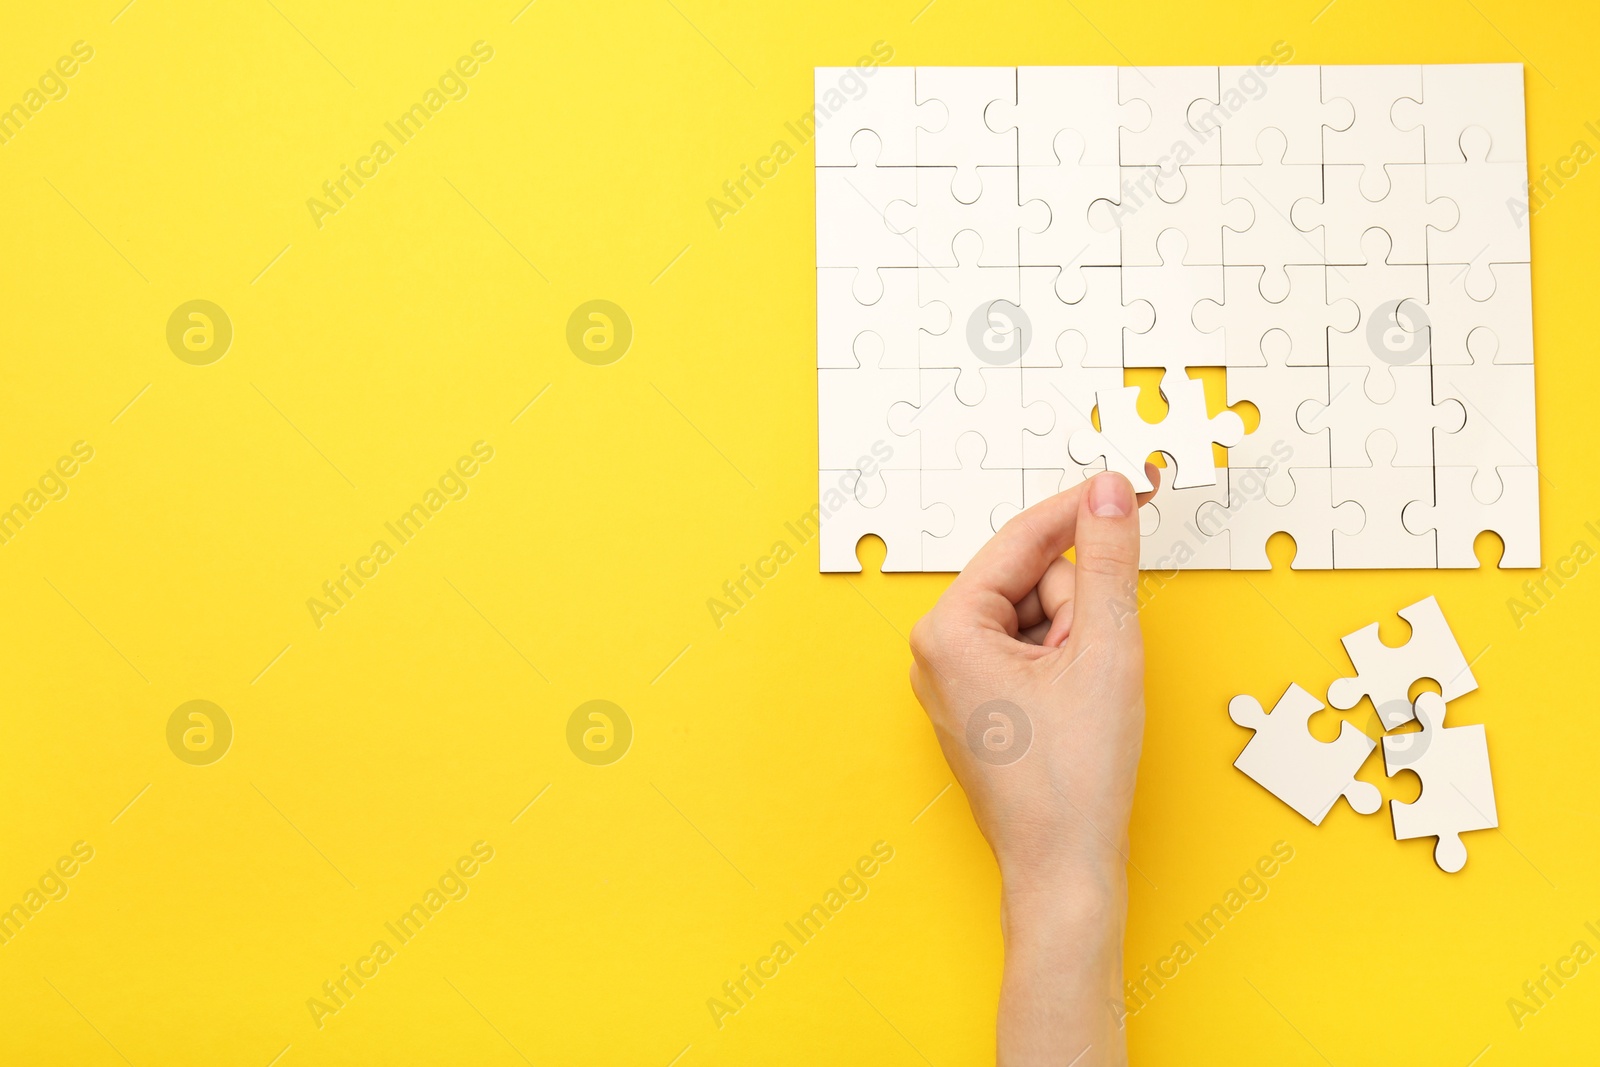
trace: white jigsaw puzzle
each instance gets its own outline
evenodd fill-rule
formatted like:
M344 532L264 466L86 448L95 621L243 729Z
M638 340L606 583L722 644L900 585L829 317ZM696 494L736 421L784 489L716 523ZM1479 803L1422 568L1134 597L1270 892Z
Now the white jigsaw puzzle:
M857 79L863 90L818 123L816 171L818 302L819 466L825 484L851 486L823 516L822 570L860 570L853 539L876 533L889 544L886 570L960 570L1002 518L1106 466L1147 489L1144 460L1163 456L1162 495L1142 515L1142 564L1148 568L1266 569L1268 539L1283 531L1295 542L1294 568L1476 567L1479 533L1500 537L1499 567L1539 567L1539 503L1527 208L1524 78L1521 65L1283 66L1270 57L1254 67L879 68ZM1166 419L1146 423L1124 370L1160 367ZM878 441L892 445L892 459L865 470L854 465ZM842 68L816 69L819 100L841 82ZM1224 386L1209 399L1197 368L1218 368Z

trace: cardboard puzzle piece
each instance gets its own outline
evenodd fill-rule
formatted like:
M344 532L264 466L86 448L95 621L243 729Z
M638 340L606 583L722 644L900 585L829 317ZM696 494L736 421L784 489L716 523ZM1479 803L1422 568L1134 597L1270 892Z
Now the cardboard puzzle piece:
M1413 501L1429 499L1434 471L1431 466L1396 466L1396 441L1388 431L1375 431L1368 440L1370 465L1332 468L1333 501L1336 505L1351 501L1360 503L1365 519L1358 532L1334 532L1334 569L1434 568L1438 565L1434 538L1413 534L1402 522L1404 509Z
M1220 101L1220 73L1218 67L1119 67L1119 101L1125 104L1137 102L1149 118L1139 126L1122 127L1120 161L1125 166L1162 166L1173 158L1175 145L1184 144L1194 153L1187 160L1197 164L1221 164L1220 140L1210 132L1203 133L1190 124L1189 117L1193 105L1200 101L1216 106Z
M1299 409L1299 423L1305 433L1315 434L1328 429L1331 461L1334 468L1370 466L1373 435L1385 432L1395 443L1394 465L1429 470L1434 462L1435 430L1447 435L1459 431L1466 422L1466 411L1460 401L1448 397L1435 404L1431 368L1425 365L1395 367L1386 369L1335 366L1328 368L1329 401L1325 404L1310 398ZM1390 383L1392 393L1380 403L1370 393L1376 383L1381 388L1384 382Z
M1323 264L1326 260L1322 227L1315 227L1311 232L1301 231L1279 205L1292 205L1302 199L1313 199L1321 194L1323 168L1317 164L1290 162L1284 132L1268 127L1259 133L1257 144L1261 162L1250 165L1223 166L1221 195L1225 205L1241 200L1251 208L1248 223L1238 227L1224 221L1223 262L1229 265L1261 265L1266 269L1260 284L1263 297L1274 302L1282 301L1291 289L1286 269L1289 264Z
M834 109L827 120L818 124L815 142L817 167L850 167L856 162L851 143L858 132L871 131L882 143L877 165L888 167L910 167L916 165L916 137L919 121L933 121L935 108L916 103L915 68L878 66L862 71L855 68L815 67L815 99L820 106L834 101ZM841 84L853 84L851 78L866 85L858 95L842 92Z
M1365 367L1378 373L1368 375L1368 389L1379 402L1387 402L1394 384L1388 376L1392 368L1428 366L1429 335L1420 322L1403 314L1427 297L1428 275L1425 265L1394 264L1386 258L1390 247L1386 232L1374 229L1363 236L1364 263L1328 268L1327 283L1329 300L1349 300L1358 307L1360 321L1358 329L1328 335L1329 365L1341 367Z
M979 370L1015 361L1004 346L1011 339L999 337L1002 347L997 354L972 342L970 330L975 314L986 328L991 325L988 318L995 305L1004 302L1016 307L1020 301L1021 270L1014 266L981 266L983 242L975 232L965 230L956 235L953 246L955 265L917 268L916 274L920 304L936 304L948 309L950 326L942 333L918 332L918 365L924 368L945 368L958 370L957 391L964 403L979 404L984 393Z
M1124 336L1149 331L1154 321L1154 311L1147 300L1123 301L1123 270L1119 267L1087 267L1063 271L1052 267L1022 267L1022 308L1035 332L1034 357L1024 359L1024 366L1072 365L1098 369L1123 367Z
M1123 266L1121 275L1125 299L1146 302L1153 308L1154 323L1147 331L1123 335L1123 367L1157 367L1180 374L1188 366L1222 366L1225 362L1224 338L1218 333L1202 333L1194 323L1193 310L1201 300L1219 300L1223 295L1223 268L1219 266L1189 266L1183 261L1187 242L1179 230L1163 231L1158 244L1159 266Z
M1390 184L1383 167L1388 164L1418 164L1425 163L1423 131L1418 127L1401 129L1392 118L1397 104L1404 99L1420 105L1422 98L1422 68L1415 64L1384 66L1326 66L1322 68L1322 91L1324 100L1348 100L1353 110L1353 122L1344 129L1323 128L1323 161L1328 164L1353 164L1365 167L1358 188L1367 200L1381 200Z
M1022 367L987 367L978 373L983 389L980 401L966 405L950 385L952 371L921 370L920 403L913 404L903 400L890 404L887 420L890 431L902 437L916 436L922 469L954 469L963 466L957 454L959 444L974 432L985 442L988 466L1022 469L1024 434L1044 435L1050 432L1055 415L1053 406L1039 401L1024 405L1022 387Z
M1088 265L1119 265L1121 261L1120 239L1115 229L1104 229L1091 222L1090 209L1098 202L1116 196L1121 169L1114 163L1087 163L1084 158L1088 150L1081 134L1071 129L1058 132L1052 147L1053 160L1048 164L1022 166L1019 171L1019 199L1030 212L1030 226L1020 234L1021 263L1037 266L1056 266L1064 269ZM1031 208L1036 201L1047 209L1042 216Z
M1432 336L1428 348L1432 364L1439 366L1475 363L1532 364L1533 357L1531 302L1531 272L1529 263L1490 263L1487 280L1482 272L1472 273L1469 264L1430 263L1427 267L1427 296L1422 315Z
M922 541L923 569L934 571L959 571L1010 515L1021 509L1023 500L1022 470L1020 466L1006 469L990 466L986 439L978 433L970 432L962 435L955 448L957 466L951 469L923 469L922 474L922 497L929 505L946 505L956 518L949 532L942 535L924 531Z
M1264 266L1224 266L1224 302L1200 301L1191 314L1196 327L1206 333L1222 331L1227 367L1327 366L1330 337L1356 329L1361 317L1357 304L1346 297L1330 301L1327 291L1327 267L1320 265L1290 265L1283 268L1289 283L1288 294L1279 301L1267 300L1261 287L1266 278Z
M1150 454L1162 451L1177 465L1172 484L1179 489L1214 484L1215 468L1211 459L1211 444L1235 445L1243 435L1243 422L1236 413L1224 410L1215 416L1207 416L1203 382L1171 371L1162 378L1161 390L1169 409L1161 423L1146 422L1137 411L1139 387L1125 387L1097 394L1101 430L1083 429L1074 434L1069 444L1072 459L1084 465L1104 456L1107 469L1120 472L1129 478L1138 493L1154 489L1143 468Z
M1220 85L1232 87L1249 84L1252 78L1263 87L1259 93L1237 102L1225 99L1215 106L1208 101L1194 101L1188 112L1190 126L1202 132L1215 129L1220 135L1221 161L1224 165L1256 165L1273 158L1260 147L1260 135L1271 130L1282 144L1281 158L1284 163L1318 165L1324 163L1322 138L1323 128L1347 129L1355 118L1352 103L1343 99L1325 100L1321 91L1322 69L1308 66L1282 66L1273 71L1271 83L1264 83L1254 67L1221 67Z
M1423 786L1415 802L1391 801L1390 808L1396 840L1437 837L1434 855L1438 867L1451 874L1463 869L1468 855L1460 834L1499 826L1484 725L1445 727L1446 701L1438 694L1426 691L1415 701L1414 716L1422 725L1421 734L1400 734L1383 738L1386 773L1392 776L1403 770L1415 771Z
M847 469L856 465L860 457L871 455L874 442L890 440L887 418L892 406L902 402L917 404L921 397L920 372L914 368L895 368L870 365L854 368L826 368L818 370L819 467L823 469ZM908 442L908 447L897 447L888 463L891 469L918 469L923 464L914 442Z
M1419 98L1397 100L1391 115L1398 130L1422 130L1427 163L1458 163L1470 158L1461 144L1467 129L1476 128L1486 131L1491 142L1489 161L1514 163L1527 161L1523 65L1508 64L1434 64L1421 67L1422 92Z
M1328 703L1336 709L1350 710L1364 697L1369 698L1385 729L1390 730L1413 719L1413 707L1409 694L1412 686L1425 679L1438 683L1444 701L1455 700L1479 687L1435 597L1429 596L1397 612L1412 628L1406 644L1392 647L1382 641L1376 621L1340 639L1357 675L1336 680L1328 687Z
M1288 468L1286 472L1294 490L1292 497L1279 503L1269 497L1276 477L1271 468L1229 468L1229 490L1225 520L1229 541L1232 570L1267 570L1272 566L1265 546L1272 536L1281 532L1290 535L1296 547L1291 570L1326 570L1335 568L1334 539L1337 534L1352 534L1361 531L1364 520L1362 508L1353 502L1334 503L1332 485L1333 470L1323 467Z
M1332 742L1321 742L1308 731L1309 717L1324 705L1297 684L1291 684L1268 714L1254 697L1240 694L1229 702L1229 716L1235 724L1256 732L1233 765L1315 825L1320 825L1339 798L1344 797L1359 814L1373 814L1381 804L1381 795L1375 786L1354 777L1377 744L1348 722L1342 723L1338 738Z
M1526 203L1522 71L1518 65L1320 67L1279 64L1269 80L1248 67L819 68L816 148L819 470L863 471L834 525L869 523L916 540L891 552L891 566L922 566L924 532L931 566L952 566L1001 515L1027 504L1109 466L1145 488L1144 456L1169 455L1160 499L1142 513L1145 561L1158 567L1267 567L1266 541L1281 530L1296 539L1295 568L1472 566L1475 534L1492 529L1506 545L1501 567L1538 563L1538 486L1527 218L1505 202ZM926 515L927 481L908 489L898 474L940 471L939 484L1009 472L1004 503L984 508L953 488L936 516ZM1170 412L1156 425L1140 420L1124 370L1162 367ZM1188 368L1219 367L1229 405L1253 405L1260 420L1247 438L1235 412L1209 415ZM895 445L881 472L862 446ZM981 459L966 464L965 434L982 438Z
M1327 369L1320 367L1240 367L1229 370L1226 398L1230 408L1245 401L1255 406L1258 416L1257 426L1228 451L1230 466L1245 468L1276 464L1268 473L1269 498L1285 504L1294 493L1291 471L1295 468L1328 468L1331 464L1327 428L1308 433L1301 425L1297 415L1302 404L1324 402L1328 391Z
M922 505L918 470L886 470L877 475L887 490L875 506L865 504L857 494L863 479L861 469L819 471L819 511L822 516L820 542L821 572L860 573L861 567L856 549L863 536L874 535L884 541L887 549L882 569L885 573L923 571L922 533L943 534L952 530L955 516L948 505Z
M950 167L960 172L953 180L953 190L958 200L971 202L979 192L975 168L1008 167L1014 170L1018 164L1016 131L996 131L985 122L985 112L994 102L1016 102L1016 77L1014 69L974 67L919 67L915 72L917 104L927 106L930 114L943 114L942 120L921 125L916 132L917 166L922 167Z
M1222 189L1222 167L1184 166L1173 169L1150 166L1121 168L1120 200L1101 200L1090 206L1090 225L1101 230L1120 232L1121 263L1124 267L1160 265L1163 258L1157 246L1164 232L1175 229L1183 235L1186 245L1183 262L1190 265L1223 265L1223 228L1242 230L1250 225L1250 206L1240 199L1224 204Z
M980 167L973 170L971 199L961 200L954 187L958 172L957 167L909 167L914 177L915 201L903 197L881 205L880 225L915 247L915 265L927 268L955 267L960 263L956 249L957 237L964 231L974 232L982 242L978 266L1017 266L1020 262L1019 231L1023 228L1039 229L1048 224L1049 209L1041 200L1019 206L1017 190L1018 172L1016 167Z
M1022 447L1024 469L1043 468L1076 473L1068 484L1076 484L1087 470L1104 464L1080 464L1071 457L1069 445L1072 435L1082 430L1092 430L1092 412L1098 394L1121 387L1122 373L1118 368L1089 368L1071 364L1055 367L1023 367L1022 372L1022 401L1025 409L1039 403L1048 406L1053 413L1053 420L1048 429L1040 433L1024 432Z
M1000 134L1015 129L1018 140L1019 163L1024 167L1052 167L1070 160L1058 150L1058 136L1066 131L1076 135L1082 165L1116 167L1119 162L1119 128L1125 118L1138 122L1142 117L1138 107L1126 108L1118 103L1118 68L1106 66L1081 66L1073 67L1021 67L1016 70L1016 102L997 99L989 104L985 116L990 129Z
M844 267L818 267L818 368L838 369L875 366L886 368L917 368L920 333L943 334L950 326L950 308L940 303L919 304L917 271L913 268L886 268L878 272L881 295L871 304L862 304L855 296L857 268Z
M1533 365L1476 363L1469 365L1434 366L1431 370L1434 396L1443 403L1459 404L1465 417L1453 431L1445 424L1435 436L1435 462L1441 466L1473 466L1484 472L1503 466L1536 466L1537 460ZM1480 497L1492 496L1492 478L1483 476L1477 489Z
M1417 501L1407 505L1402 517L1407 530L1418 534L1434 532L1439 568L1475 568L1480 565L1473 545L1478 535L1486 531L1496 533L1504 547L1498 566L1505 568L1540 567L1539 522L1539 476L1537 467L1528 466L1496 468L1501 491L1486 501L1476 494L1476 484L1484 479L1477 467L1435 467L1435 502Z
M1174 467L1158 468L1158 495L1140 508L1141 530L1140 569L1166 571L1205 569L1230 569L1229 537L1223 519L1228 490L1228 470L1219 468L1215 473L1216 484L1180 489L1173 485Z
M1427 261L1442 263L1466 263L1481 279L1490 274L1490 264L1508 262L1525 263L1530 261L1529 226L1506 206L1525 199L1528 181L1525 162L1491 162L1487 158L1491 148L1488 132L1479 127L1471 127L1461 136L1461 146L1466 155L1465 162L1425 164L1428 195L1450 201L1459 208L1458 221L1446 227L1428 218Z
M1360 165L1323 165L1323 200L1308 198L1294 202L1290 212L1294 226L1308 233L1323 227L1326 263L1336 265L1368 263L1364 240L1368 230L1379 229L1389 238L1391 248L1382 259L1399 264L1426 264L1434 250L1432 238L1436 233L1456 227L1464 207L1454 200L1435 192L1423 164L1392 164L1383 169L1389 180L1383 195L1371 199L1361 191L1365 172Z

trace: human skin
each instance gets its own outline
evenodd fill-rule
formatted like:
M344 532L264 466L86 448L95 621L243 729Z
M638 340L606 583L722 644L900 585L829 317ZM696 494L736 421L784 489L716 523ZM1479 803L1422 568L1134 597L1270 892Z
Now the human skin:
M1120 1019L1122 942L1127 910L1127 835L1144 722L1144 649L1136 612L1139 503L1127 478L1107 471L1016 516L984 546L911 633L911 682L1000 867L1005 960L997 1023L997 1060L1003 1067L1120 1065L1127 1061ZM1075 546L1075 563L1062 554Z

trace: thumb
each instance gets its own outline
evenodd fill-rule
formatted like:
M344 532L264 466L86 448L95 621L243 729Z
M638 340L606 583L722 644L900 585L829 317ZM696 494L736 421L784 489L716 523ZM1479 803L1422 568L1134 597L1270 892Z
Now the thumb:
M1076 530L1076 586L1072 625L1073 632L1093 640L1103 640L1113 643L1138 639L1136 593L1140 544L1138 505L1131 483L1123 474L1107 471L1095 476L1082 496Z

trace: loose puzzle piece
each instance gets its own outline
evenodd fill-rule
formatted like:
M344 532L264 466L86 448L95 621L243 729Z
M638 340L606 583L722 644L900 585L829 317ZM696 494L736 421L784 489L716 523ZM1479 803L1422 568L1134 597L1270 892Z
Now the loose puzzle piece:
M1476 689L1478 685L1436 599L1432 595L1397 612L1411 627L1411 636L1404 645L1390 646L1382 641L1376 621L1340 639L1357 674L1334 681L1328 689L1328 703L1339 710L1353 709L1363 696L1370 699L1386 731L1413 719L1413 708L1408 692L1419 680L1430 679L1439 685L1443 700L1454 700Z
M1483 479L1477 468L1440 466L1435 469L1435 502L1417 501L1408 504L1402 517L1407 529L1414 533L1435 532L1439 568L1474 568L1480 565L1473 547L1476 537L1484 531L1495 532L1505 547L1498 564L1502 568L1540 567L1539 522L1539 474L1535 466L1497 468L1500 492L1486 502L1476 495L1475 482Z
M1417 699L1413 712L1423 728L1421 734L1402 734L1383 738L1386 773L1391 776L1403 770L1415 771L1423 786L1420 794L1414 802L1391 801L1390 806L1396 840L1437 837L1434 858L1440 869L1453 874L1463 868L1468 855L1460 834L1499 826L1484 726L1445 727L1446 699L1427 691Z
M1170 371L1162 380L1161 390L1169 409L1161 423L1147 423L1137 412L1138 387L1126 387L1100 393L1097 399L1101 430L1078 430L1069 442L1073 460L1085 464L1104 456L1107 468L1126 475L1138 493L1154 489L1143 468L1151 453L1163 452L1177 465L1172 484L1177 488L1190 488L1215 483L1215 469L1211 459L1211 444L1236 445L1243 434L1243 422L1236 413L1224 410L1215 416L1207 416L1203 382Z
M1309 717L1324 705L1298 685L1291 684L1268 715L1256 699L1244 694L1230 700L1229 715L1234 723L1256 732L1233 765L1315 825L1319 825L1342 795L1359 814L1373 814L1382 802L1377 787L1355 778L1355 774L1377 744L1348 722L1342 723L1338 739L1329 743L1319 741L1308 730Z
M1168 454L1161 498L1141 513L1145 562L1158 567L1267 567L1266 541L1281 530L1296 540L1294 567L1472 566L1476 533L1492 529L1506 545L1501 567L1538 563L1538 501L1522 80L1520 66L1317 67L1276 63L1255 67L820 68L816 73L819 469L871 471L854 482L851 518L918 539L892 553L894 565L922 559L928 481L908 492L896 473L945 471L934 482L994 482L993 472L1009 470L1004 502L969 515L972 498L952 490L938 520L960 518L927 537L932 565L949 566L1018 503L1028 504L1110 466L1145 488L1144 456ZM1160 424L1143 423L1122 373L1137 367L1162 367L1170 411ZM1185 372L1219 366L1229 404L1252 405L1260 419L1247 439L1232 411L1207 418L1201 389ZM963 436L976 432L984 445L977 463L963 463ZM882 441L895 448L880 465L862 448ZM1216 442L1227 443L1229 468L1216 467Z

